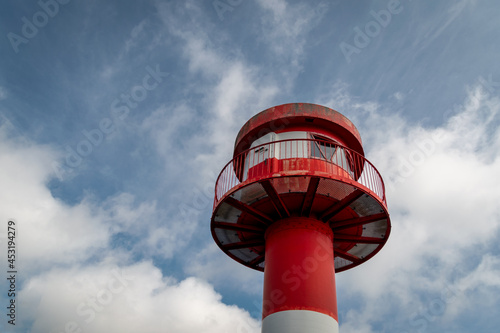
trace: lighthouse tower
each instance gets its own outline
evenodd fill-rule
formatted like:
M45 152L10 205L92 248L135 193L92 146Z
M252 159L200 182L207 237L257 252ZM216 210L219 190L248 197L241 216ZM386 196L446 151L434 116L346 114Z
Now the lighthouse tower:
M233 159L224 167L217 180L211 226L213 238L223 252L241 264L264 272L262 333L331 333L338 332L335 274L354 267L373 257L386 244L391 228L386 202L383 180L374 166L365 158L360 136L355 126L342 114L324 106L302 103L294 103L272 107L257 114L242 127L236 138Z

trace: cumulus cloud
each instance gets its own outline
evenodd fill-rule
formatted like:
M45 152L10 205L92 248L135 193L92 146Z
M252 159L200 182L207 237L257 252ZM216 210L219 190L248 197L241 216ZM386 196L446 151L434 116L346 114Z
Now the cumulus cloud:
M467 289L480 287L486 294L498 287L498 281L494 277L499 267L485 246L497 235L500 225L500 210L497 203L500 199L500 180L497 175L500 168L499 126L500 99L487 93L481 86L471 87L461 105L453 113L445 112L442 126L435 127L411 124L396 114L386 112L383 106L373 103L360 101L349 95L347 87L338 84L336 93L326 103L344 113L356 123L368 148L366 155L380 171L385 181L393 233L384 249L362 267L338 275L338 286L352 295L359 295L368 301L362 313L344 315L343 332L363 330L369 333L373 327L364 328L353 322L354 318L364 318L363 322L376 322L382 308L387 309L386 316L393 308L377 306L383 300L391 299L387 304L400 304L401 308L395 311L405 313L407 319L404 325L414 329L431 324L420 316L420 309L432 312L433 306L440 305L439 317L454 316L465 310ZM469 264L465 268L464 259L472 257L480 259L480 265ZM447 297L441 296L444 292L453 293L453 302ZM433 301L426 301L422 295L429 295ZM473 249L484 249L484 254ZM479 276L485 277L479 284Z
M217 286L222 286L260 297L262 292L263 276L263 272L252 270L247 267L240 264L230 258L224 253L220 249L214 242L210 242L206 247L196 251L185 268L186 273L192 275L202 278L212 283ZM231 275L226 273L231 271Z
M260 324L245 311L235 306L223 304L221 295L215 292L212 286L198 278L191 277L180 281L162 275L161 271L150 262L140 262L130 265L130 254L113 245L113 236L122 233L144 239L135 245L133 253L160 254L167 258L173 256L178 249L180 242L186 241L186 225L175 224L164 226L153 223L148 226L144 220L161 220L155 202L137 202L131 194L119 193L102 202L97 202L89 195L79 203L69 205L53 197L46 183L53 177L51 165L53 160L61 157L59 152L49 147L11 136L5 126L0 129L0 162L4 170L0 175L0 181L8 191L1 191L0 198L2 206L0 220L14 219L17 224L20 257L17 262L23 278L17 282L20 292L17 297L19 305L18 326L32 332L72 331L103 332L115 331L126 332L157 332L165 330L172 332L258 332Z
M92 251L105 246L109 235L108 227L101 225L92 210L88 202L84 201L71 207L54 198L46 185L52 174L51 162L61 156L56 151L45 145L38 145L20 138L13 138L7 127L3 126L0 130L0 162L2 166L0 181L6 190L0 193L0 200L2 207L0 211L0 218L4 221L8 219L15 219L19 232L19 238L23 245L22 250L23 254L22 259L27 268L34 268L43 259L44 264L70 262L74 260L84 260Z
M49 27L30 44L32 62L38 70L17 66L22 59L5 53L5 75L20 94L17 99L10 88L0 86L0 101L14 109L5 115L17 125L13 131L9 124L0 125L0 221L16 220L18 235L18 330L33 332L211 332L258 332L260 323L239 307L224 303L223 295L235 300L234 289L244 296L236 301L252 312L260 305L263 276L229 259L211 240L209 226L215 178L231 155L237 130L256 112L299 96L332 107L347 115L360 129L368 158L377 166L385 180L393 227L387 246L366 264L337 276L341 330L345 333L441 331L453 330L460 321L473 324L497 313L500 267L498 256L500 182L498 178L500 145L498 86L490 73L487 81L481 77L482 87L471 87L453 110L444 112L442 124L427 126L406 120L404 107L419 90L429 100L417 77L426 77L424 88L440 77L439 73L414 70L417 60L426 59L427 68L440 68L455 82L471 79L467 74L492 70L487 61L493 52L479 48L493 30L490 25L470 28L470 23L485 18L485 14L469 16L477 2L464 0L429 11L427 7L411 5L415 20L400 20L398 31L405 35L401 42L388 32L376 42L386 44L396 57L368 57L382 69L404 67L404 75L396 81L395 89L384 83L388 76L371 66L360 74L339 65L319 74L319 89L335 74L369 88L373 96L388 96L389 102L369 101L351 96L348 86L339 81L329 95L318 99L307 78L319 66L311 53L321 49L335 62L335 30L345 20L359 19L347 4L326 21L329 1L258 0L230 13L238 20L217 21L214 3L188 0L181 2L152 1L128 6L118 2L105 8L83 6L82 16L62 15L57 19L65 34ZM151 95L110 139L119 144L102 146L88 160L115 160L101 167L105 179L72 168L60 182L61 192L74 190L79 180L89 180L81 197L58 199L51 192L55 161L63 161L64 155L53 146L30 141L13 133L27 131L33 139L62 143L103 116L114 97L132 92L128 83L143 78L144 66L159 57L167 60L172 84ZM453 33L437 50L430 49L449 30L472 33L477 47L466 48ZM113 13L101 24L92 24L98 13ZM456 92L447 91L440 105L447 104ZM116 174L114 166L135 161ZM455 71L465 63L473 64L462 74ZM0 231L0 245L5 245L6 228ZM44 64L56 61L47 77ZM0 331L8 331L6 321L0 321ZM13 19L12 32L21 27ZM2 292L0 304L9 302ZM432 61L446 58L447 64ZM122 174L131 175L124 183ZM304 80L295 79L305 73Z
M201 211L200 206L209 207L210 200L205 193L193 197L194 201L180 206L158 207L156 200L139 201L130 193L117 193L101 201L97 200L91 191L85 192L82 200L74 204L68 204L53 196L48 186L49 181L55 177L53 163L63 158L63 154L47 145L42 145L17 137L6 125L0 128L0 162L2 166L0 181L7 191L0 192L0 220L14 219L18 225L19 239L22 244L22 260L25 267L25 272L43 270L52 265L64 265L87 260L96 256L103 251L119 251L126 250L150 256L160 255L164 258L171 258L187 244L197 224L197 216Z
M180 333L187 332L260 332L259 323L245 311L235 306L223 304L220 296L208 283L196 278L187 278L181 281L162 276L160 270L147 261L128 266L117 266L111 261L88 267L75 266L69 269L55 269L30 279L25 285L20 295L23 317L28 323L32 322L31 332L42 332L63 331L69 327L71 331L98 332L158 332L163 331Z

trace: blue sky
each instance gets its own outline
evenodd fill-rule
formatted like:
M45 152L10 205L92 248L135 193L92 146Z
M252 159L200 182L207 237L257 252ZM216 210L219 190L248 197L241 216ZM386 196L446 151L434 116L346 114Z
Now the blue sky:
M209 229L215 178L231 157L235 135L248 118L266 108L283 103L302 102L321 104L337 110L352 120L361 132L367 157L384 176L393 227L391 237L382 251L366 264L337 275L340 332L497 332L500 321L497 314L500 303L500 229L500 131L499 4L494 1L347 1L223 0L219 1L44 0L3 2L0 6L0 180L0 241L6 254L7 221L14 219L18 227L17 326L9 325L2 313L1 332L260 332L262 273L243 267L224 255L214 244ZM4 310L9 301L5 280L1 285L0 302ZM6 272L6 259L1 262L2 272Z

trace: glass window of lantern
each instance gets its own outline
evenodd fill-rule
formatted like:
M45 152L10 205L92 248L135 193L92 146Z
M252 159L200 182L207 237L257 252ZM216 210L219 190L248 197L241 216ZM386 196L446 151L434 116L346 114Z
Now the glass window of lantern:
M312 135L313 141L311 141L311 156L313 157L331 161L332 157L335 153L337 146L333 140L317 135Z

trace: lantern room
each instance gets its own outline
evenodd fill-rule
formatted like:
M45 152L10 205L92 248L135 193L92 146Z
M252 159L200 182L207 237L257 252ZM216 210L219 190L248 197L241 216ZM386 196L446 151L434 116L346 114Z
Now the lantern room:
M211 227L214 240L224 252L238 262L258 270L265 270L265 256L266 230L277 221L296 217L309 218L321 221L333 231L334 268L337 272L356 266L372 257L383 247L390 233L390 224L386 204L384 184L377 170L365 157L359 132L350 120L335 110L319 105L303 103L292 103L272 107L257 114L245 123L236 137L233 158L223 169L217 180Z

